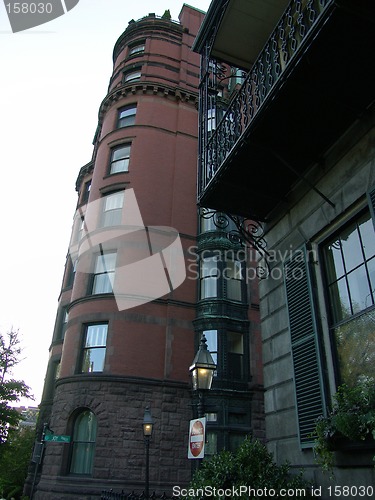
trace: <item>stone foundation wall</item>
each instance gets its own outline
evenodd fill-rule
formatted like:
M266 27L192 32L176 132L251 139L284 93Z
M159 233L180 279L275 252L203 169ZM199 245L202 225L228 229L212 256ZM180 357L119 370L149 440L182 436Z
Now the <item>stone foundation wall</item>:
M189 482L191 469L187 454L188 426L191 415L190 389L187 385L167 382L115 377L92 376L88 377L77 376L59 381L56 392L50 426L55 434L72 435L74 413L81 408L88 408L97 416L97 433L94 463L92 476L77 476L69 473L71 444L47 442L42 468L42 473L34 496L35 500L76 498L88 500L100 496L101 489L107 489L143 491L145 476L145 448L142 430L142 424L145 407L150 406L154 423L154 430L150 445L150 491L165 492L169 493L174 485L185 485Z

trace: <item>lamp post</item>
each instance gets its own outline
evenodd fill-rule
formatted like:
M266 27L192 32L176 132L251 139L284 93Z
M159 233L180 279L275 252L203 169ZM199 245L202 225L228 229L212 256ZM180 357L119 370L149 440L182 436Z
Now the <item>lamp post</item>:
M207 347L207 341L205 335L202 334L198 351L197 352L192 364L189 369L192 376L192 381L193 391L198 393L198 417L204 417L204 404L203 397L204 391L209 390L211 387L214 373L217 367Z
M146 499L149 499L149 452L150 440L152 435L153 427L154 423L152 418L150 408L146 407L145 409L143 421L142 425L143 429L143 433L146 450L146 466L145 489L145 495Z

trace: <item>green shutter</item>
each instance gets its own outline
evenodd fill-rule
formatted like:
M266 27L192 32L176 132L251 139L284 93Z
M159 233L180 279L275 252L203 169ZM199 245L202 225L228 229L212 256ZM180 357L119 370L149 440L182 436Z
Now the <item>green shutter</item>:
M373 187L367 192L368 201L373 222L374 228L375 230L375 186L371 186Z
M307 253L305 247L295 253L291 259L284 264L284 273L291 340L298 422L299 436L301 447L310 447L313 442L311 434L314 430L316 419L323 414L325 409L321 359L320 355L311 284L309 264L307 260Z

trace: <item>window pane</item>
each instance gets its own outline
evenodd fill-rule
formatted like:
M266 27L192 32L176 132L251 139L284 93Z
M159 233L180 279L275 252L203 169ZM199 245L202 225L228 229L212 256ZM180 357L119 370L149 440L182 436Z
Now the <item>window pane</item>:
M228 332L228 352L236 353L239 354L243 354L243 335L242 333L234 332Z
M103 226L106 227L117 225L120 225L122 220L122 212L124 197L124 191L122 191L106 196L104 203Z
M213 216L206 218L202 215L200 221L201 219L201 232L203 233L209 231L213 231L218 230L217 226L215 225L214 218L216 216ZM203 215L205 212L209 212L211 211L207 209L203 209Z
M106 346L106 342L108 325L105 324L101 325L92 325L88 326L87 331L85 346L87 347L102 346Z
M202 333L205 335L207 342L207 346L210 353L216 365L217 365L217 353L218 349L217 344L217 330L206 330Z
M372 221L369 215L365 215L359 223L359 229L362 240L363 249L364 249L365 258L368 259L375 255L375 244L374 229Z
M124 81L127 82L137 80L139 80L141 76L141 71L135 71L130 73L129 73L124 76Z
M217 297L217 278L218 274L217 263L217 257L209 257L201 260L201 279L200 298Z
M106 196L105 201L105 211L113 210L123 208L124 192L122 191Z
M126 146L118 148L112 151L112 158L113 160L117 160L126 157L128 157L130 153L130 146Z
M121 172L127 172L129 168L129 159L123 159L112 163L110 173L113 174Z
M237 379L241 379L243 375L243 334L236 332L228 332L227 348L228 350L228 374L230 378Z
M206 432L205 455L212 455L217 453L217 434L214 432L208 432L210 431Z
M113 292L114 274L113 272L109 273L105 273L97 275L94 276L92 294L100 294L111 293Z
M339 239L338 239L327 246L325 250L325 261L327 269L327 277L329 284L335 281L344 275L344 269L342 257L341 244Z
M136 53L143 52L145 48L145 45L143 44L139 44L141 45L137 45L129 49L129 55L135 54Z
M345 277L336 282L332 284L329 288L330 303L333 316L333 321L336 323L348 317L352 314L351 309L348 291Z
M240 447L244 440L245 439L245 435L239 434L234 434L234 433L229 435L229 451L234 452Z
M98 273L103 273L113 271L115 270L116 256L116 252L112 252L110 253L106 253L102 255L98 255L96 259L95 271L96 275Z
M229 260L227 261L226 262L226 276L231 279L235 279L240 280L242 279L242 271L241 262L239 261L233 261Z
M346 272L349 272L363 262L363 257L359 235L358 231L356 226L351 226L345 231L341 234L341 242L343 253L346 270Z
M119 210L112 210L105 212L104 216L103 225L104 227L108 227L112 226L121 225L122 219L122 209L117 209Z
M83 353L82 369L82 373L103 372L104 367L106 348L99 348L85 349Z
M351 272L348 276L348 282L351 298L351 302L353 314L354 314L372 305L372 300L369 287L365 265L363 265Z
M71 473L82 474L91 474L93 465L94 453L94 449L95 445L90 443L73 443L73 449L71 467Z
M205 298L216 297L217 295L217 278L203 278L201 281L201 289L200 298Z
M204 259L203 258L201 269L201 276L204 277L212 276L216 276L218 275L217 262L217 258L215 257L209 257Z
M96 416L90 411L85 411L80 414L76 420L73 433L72 454L70 469L70 473L83 474L92 474L96 435L97 431Z
M122 127L134 125L135 121L136 109L136 105L132 105L126 107L119 110L118 119L118 127L120 128Z
M339 327L334 330L340 367L342 381L348 385L353 386L360 382L375 379L375 312L371 311Z
M96 436L96 416L90 411L88 410L83 412L77 417L76 422L74 428L74 433L73 437L74 441L82 441L95 442Z
M232 260L228 260L226 263L226 267L223 274L226 281L227 297L232 300L241 301L242 299L242 286L241 282L242 278L242 266L240 261Z

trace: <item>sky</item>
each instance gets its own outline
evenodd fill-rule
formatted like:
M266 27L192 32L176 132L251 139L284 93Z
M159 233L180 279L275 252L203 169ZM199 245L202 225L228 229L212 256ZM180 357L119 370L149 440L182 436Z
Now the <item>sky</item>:
M19 331L23 351L19 365L13 370L14 377L25 381L31 388L36 400L21 400L19 404L35 406L40 403L65 262L77 197L75 182L81 167L90 161L93 149L92 142L97 124L99 106L106 94L112 69L113 45L132 19L137 20L152 12L160 16L169 8L173 20L177 20L184 0L79 0L78 5L62 16L43 25L12 34L4 4L0 2L0 214L1 222L0 267L0 331L3 335L12 328ZM188 4L207 12L211 0L189 0Z

